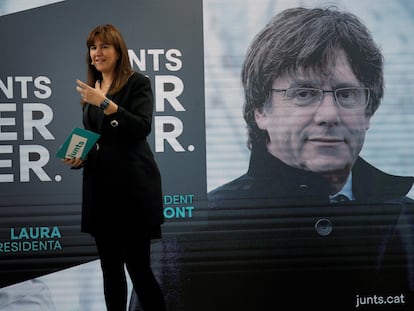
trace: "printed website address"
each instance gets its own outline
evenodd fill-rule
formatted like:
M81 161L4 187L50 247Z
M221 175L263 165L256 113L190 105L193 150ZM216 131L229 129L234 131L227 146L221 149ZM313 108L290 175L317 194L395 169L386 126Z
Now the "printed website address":
M362 296L356 295L356 303L355 307L357 308L362 307L365 305L388 305L405 304L405 298L404 294L398 294L400 295L379 296L378 295Z

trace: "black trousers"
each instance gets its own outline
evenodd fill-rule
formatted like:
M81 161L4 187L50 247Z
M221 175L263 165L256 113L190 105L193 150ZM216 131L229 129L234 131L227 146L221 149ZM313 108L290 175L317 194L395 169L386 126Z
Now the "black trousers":
M133 238L127 235L107 234L95 236L96 244L103 274L104 293L106 305L108 311L124 311L127 307L127 286L125 266L128 272L143 311L162 311L166 310L164 298L161 288L152 271L150 258L151 240L148 234L143 234L137 239L135 234Z

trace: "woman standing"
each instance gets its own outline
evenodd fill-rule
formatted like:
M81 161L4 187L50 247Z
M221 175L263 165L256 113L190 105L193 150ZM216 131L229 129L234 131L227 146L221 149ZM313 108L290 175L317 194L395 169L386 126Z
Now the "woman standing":
M98 26L91 31L86 41L88 50L86 59L88 68L87 83L77 80L76 89L82 97L83 122L85 129L93 131L101 135L96 145L89 153L86 159L64 159L64 162L76 168L83 167L82 222L82 231L91 234L95 239L103 274L105 299L108 311L127 310L127 285L124 265L125 265L144 311L165 311L165 304L163 294L151 268L150 259L151 240L161 238L161 225L163 221L163 210L161 180L160 173L147 140L152 128L153 96L150 80L142 74L133 70L129 61L127 47L122 35L115 26L107 24Z

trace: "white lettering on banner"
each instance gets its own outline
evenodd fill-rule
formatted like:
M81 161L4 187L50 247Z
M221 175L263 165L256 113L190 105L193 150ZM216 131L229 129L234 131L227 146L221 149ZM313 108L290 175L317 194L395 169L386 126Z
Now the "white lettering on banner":
M181 79L175 76L167 76L156 76L155 79L156 108L157 112L165 112L165 101L167 101L171 104L172 108L176 111L185 111L185 109L178 99L179 96L183 93L184 89L184 85ZM172 87L170 90L166 90L170 84Z
M0 78L0 89L7 98L9 99L13 98L13 77L8 77L6 78L7 82L6 85Z
M41 103L25 103L22 105L23 113L23 140L33 140L33 133L35 128L44 140L54 140L54 137L47 127L53 120L53 111L48 105ZM19 148L20 182L30 182L30 170L34 172L41 181L50 181L51 179L43 168L48 162L50 158L49 151L45 147L37 145L21 145ZM0 141L18 141L18 132L10 130L16 127L16 117L3 117L2 113L16 113L17 107L16 103L0 103ZM6 171L4 174L2 169L0 176L0 182L15 182L14 175ZM0 154L13 154L13 145L3 145L0 149ZM12 169L12 161L9 159L2 159L0 162L0 168L8 168ZM30 81L31 79L27 78L25 79L17 79L17 81ZM36 113L37 119L33 118ZM30 155L37 155L31 158ZM30 160L33 158L37 160Z
M182 120L172 116L159 116L154 118L155 126L154 125L155 133L155 152L164 152L165 148L163 143L168 142L169 144L175 152L184 152L185 150L183 146L179 143L178 138L183 132L183 128L184 128ZM165 112L165 101L169 102L171 106L175 111L180 112L185 111L184 107L177 98L184 92L184 85L181 79L175 76L167 75L169 76L156 76L155 79L156 107L157 112ZM171 86L169 90L166 90Z
M156 133L155 138L155 152L164 152L164 141L168 142L169 144L175 152L183 152L185 151L182 145L178 142L177 138L182 134L183 130L183 124L181 120L175 117L171 116L158 116L154 118L154 129Z
M136 53L133 49L129 49L128 52L131 64L132 67L137 66L140 71L147 71L147 56L151 56L148 58L152 59L152 70L156 72L160 70L160 66L161 60L167 70L172 71L177 71L181 70L182 66L182 62L180 58L182 56L181 52L177 49L170 49L166 51L165 49L139 49L139 58ZM165 55L165 61L163 56Z
M356 295L356 303L355 308L363 307L371 305L371 306L376 305L398 305L403 306L406 302L405 295L402 293L400 294L384 296L380 295L376 295L362 296Z
M130 60L132 66L136 65L140 71L146 71L151 63L152 65L152 70L156 72L162 68L171 71L178 71L182 69L181 51L177 49L139 49L138 55L133 49L128 50ZM167 101L175 112L185 112L186 110L178 98L184 93L184 83L179 77L171 75L156 75L154 80L155 102L155 112L165 112ZM175 152L185 152L185 149L178 139L183 133L184 126L182 120L174 116L156 116L154 119L155 153L165 152L165 144L168 143ZM188 145L188 151L194 151L194 145Z
M43 168L49 162L50 158L49 150L43 146L39 145L20 145L19 148L20 182L30 182L30 170L42 181L51 181L51 179L48 175ZM14 175L10 173L6 172L0 174L0 183L5 182L14 182ZM0 154L13 154L13 146L9 145L0 146ZM0 168L8 168L12 169L12 161L9 159L0 160Z
M52 122L53 118L53 112L51 108L47 105L40 103L25 103L23 106L23 140L33 140L33 129L36 128L40 135L46 140L54 140L54 137L51 133L46 126ZM15 126L16 124L15 117L2 117L2 112L16 112L16 103L0 103L0 141L16 141L18 137L17 132L7 131L3 131L3 128L7 126ZM41 114L42 118L33 119L34 112L38 112L37 115Z
M50 152L56 152L40 144L21 143L32 141L39 137L45 141L54 141L55 137L49 128L53 121L54 115L53 107L49 105L46 100L52 96L52 82L50 78L44 75L31 76L27 75L10 75L0 78L0 143L1 141L0 151L0 183L30 182L34 177L43 182L48 182L52 180L46 169L51 157ZM176 75L162 74L154 76L154 97L155 112L160 114L154 116L154 137L155 152L160 153L165 152L168 144L173 152L181 153L187 151L191 152L195 150L195 146L191 144L184 147L180 139L184 132L183 118L174 114L185 113L187 110L180 97L184 92L184 81ZM183 68L182 55L180 50L172 48L170 49L142 49L135 51L129 48L128 53L132 67L137 67L142 72L149 71L178 72ZM44 102L28 102L28 99L33 97L44 100ZM58 182L62 179L60 175L55 175L54 180ZM169 110L175 115L161 115L162 113L169 114ZM16 165L19 165L19 173L16 172ZM15 142L19 142L17 147ZM18 152L17 156L13 155Z
M3 132L3 127L8 126L14 126L16 125L15 118L6 117L2 117L2 112L15 112L16 110L16 104L14 103L0 103L0 141L8 141L17 140L17 133L15 132Z
M18 97L24 99L28 99L29 87L32 83L34 87L33 94L36 98L43 99L49 98L52 93L52 89L47 85L51 84L51 80L48 77L44 76L33 77L29 76L17 76L13 77L9 76L6 79L6 83L0 78L0 89L6 97L8 99L12 99ZM20 97L17 93L18 88L20 91Z
M34 172L41 181L51 181L51 179L48 175L42 168L49 162L50 157L48 149L42 146L38 145L22 145L19 147L20 157L20 182L30 182L30 169ZM38 154L38 160L30 160L30 154Z
M52 122L53 118L53 110L47 105L40 103L28 103L23 105L23 124L24 128L23 130L24 140L33 140L33 129L36 128L40 135L46 140L53 140L55 139L51 132L45 127ZM40 112L43 117L41 118L33 119L34 112Z
M12 182L14 181L14 177L13 174L0 174L0 183L5 182ZM4 146L5 145L1 146L0 147L0 155L3 154L12 154L13 152L13 146L8 145ZM6 159L4 160L0 160L0 168L12 168L12 162L10 159Z

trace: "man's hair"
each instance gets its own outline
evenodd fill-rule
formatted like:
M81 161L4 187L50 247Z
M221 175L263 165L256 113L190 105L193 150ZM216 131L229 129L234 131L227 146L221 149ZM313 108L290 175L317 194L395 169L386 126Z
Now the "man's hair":
M269 138L267 132L258 128L255 119L254 113L255 109L262 109L270 97L273 80L285 74L296 73L298 69L319 74L327 74L334 66L336 56L339 49L344 51L355 75L362 84L371 90L370 100L366 110L367 116L372 116L378 107L383 96L384 83L383 74L383 55L365 25L353 14L341 11L334 7L308 9L299 7L285 10L274 16L269 22L255 37L249 46L242 70L241 75L245 95L244 112L244 118L247 123L248 133L248 146L267 143Z

